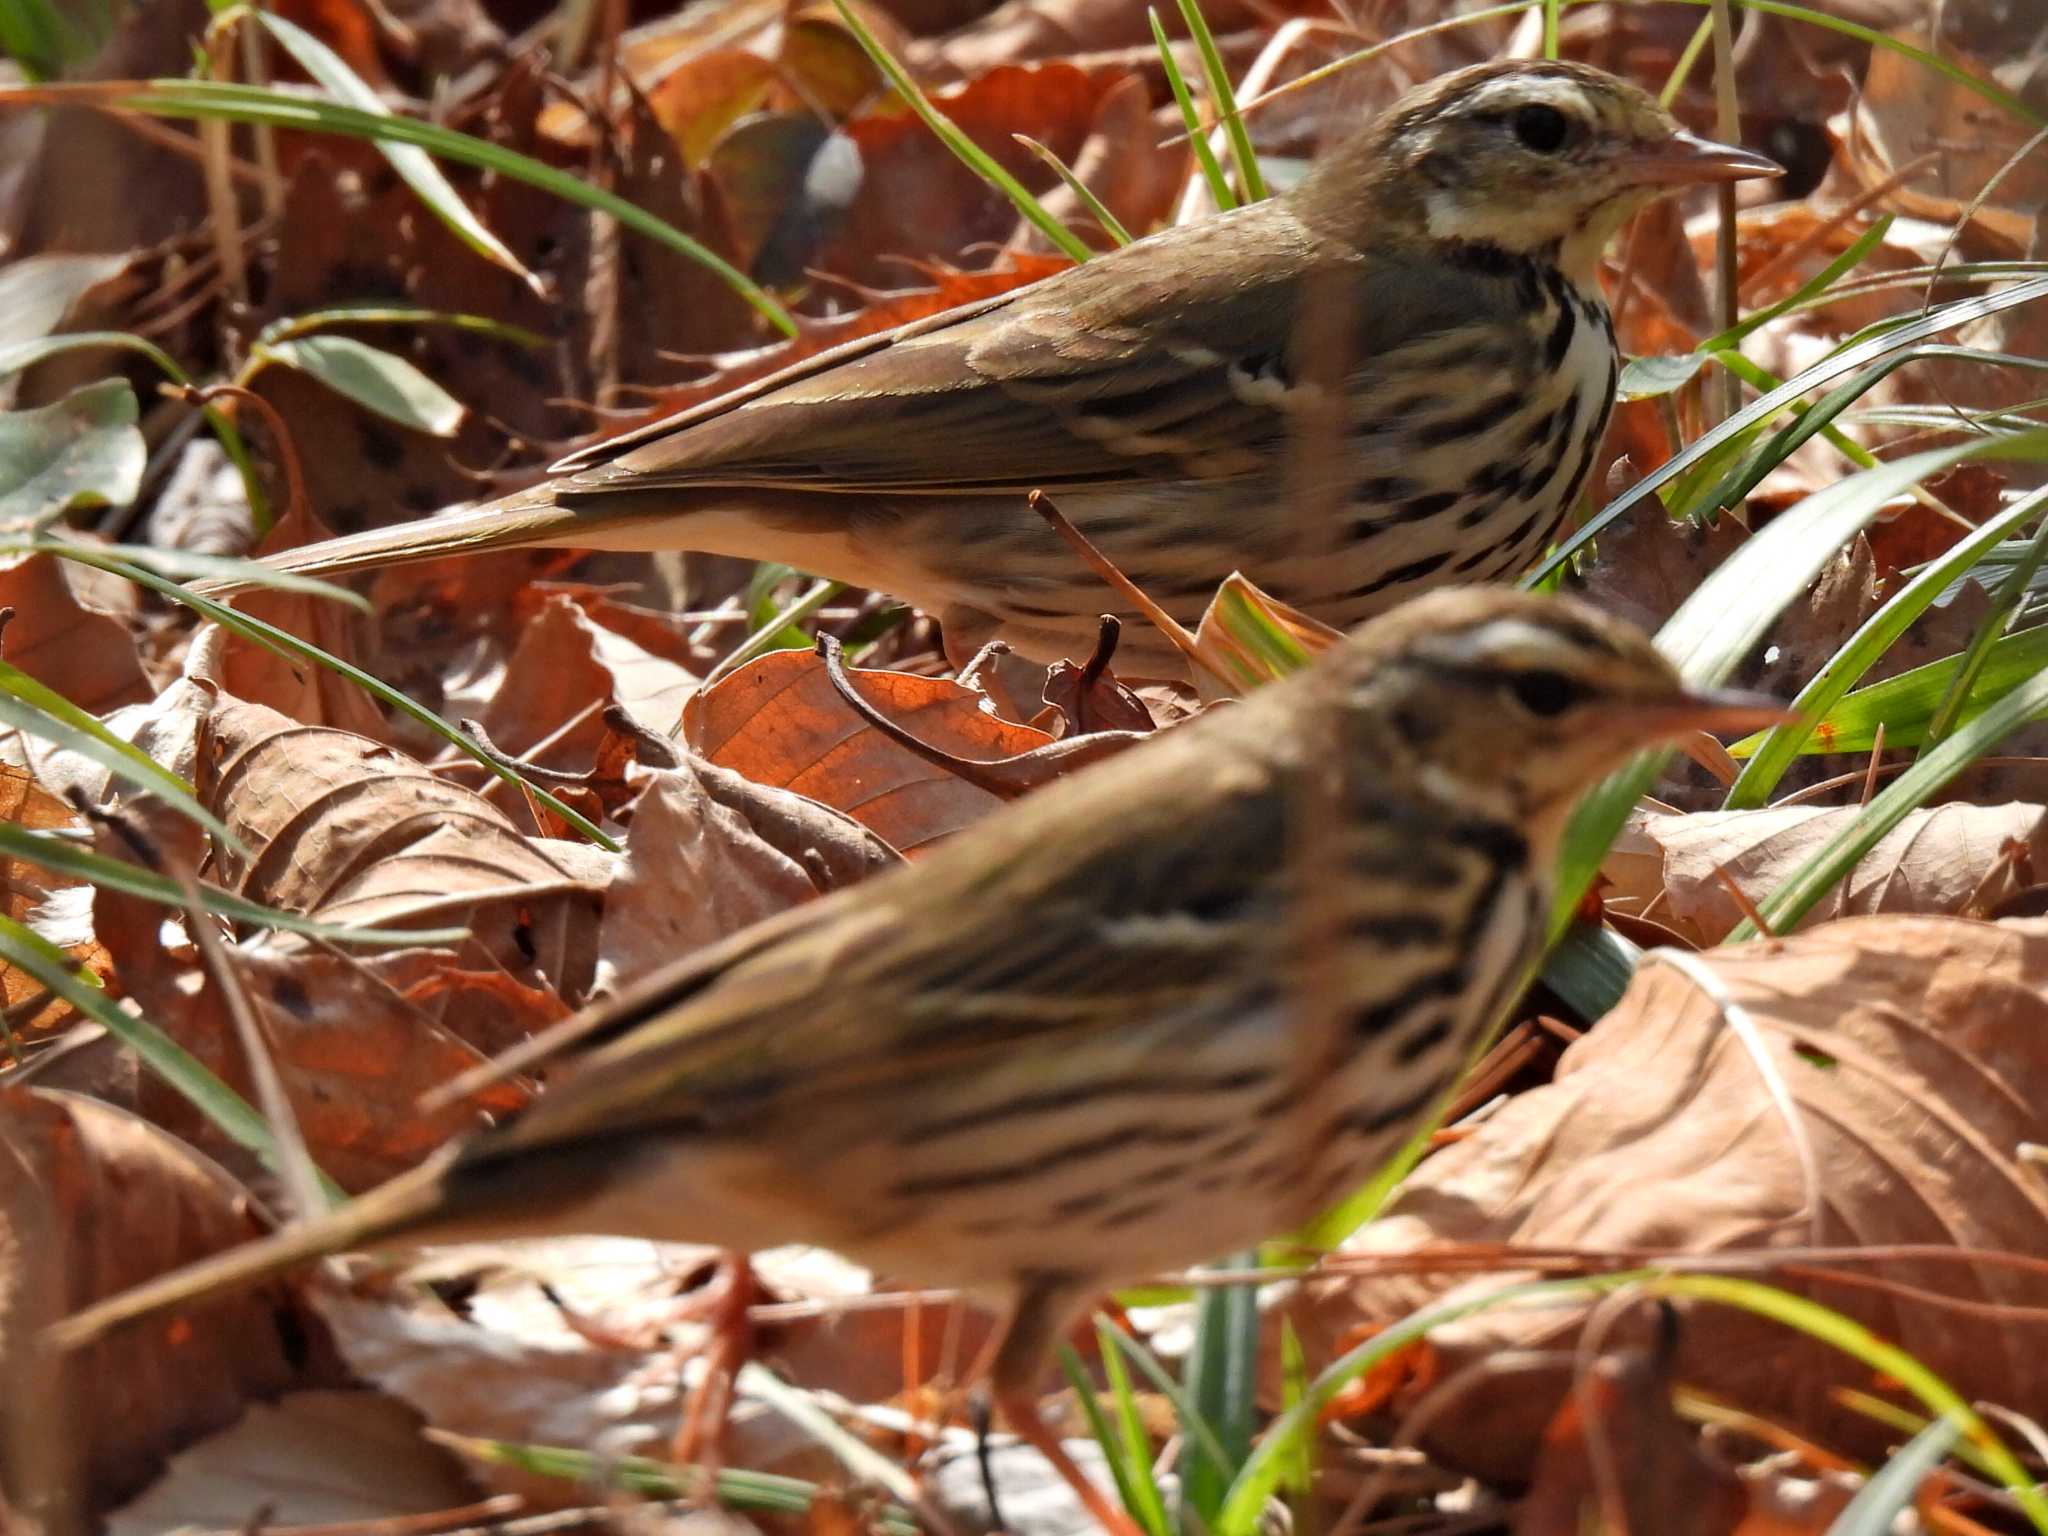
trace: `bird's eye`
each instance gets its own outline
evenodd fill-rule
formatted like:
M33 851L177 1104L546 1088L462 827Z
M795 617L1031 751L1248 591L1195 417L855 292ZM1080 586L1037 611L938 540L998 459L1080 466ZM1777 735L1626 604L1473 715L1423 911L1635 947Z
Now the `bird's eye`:
M1538 153L1547 154L1554 153L1563 147L1570 134L1571 122L1563 112L1554 107L1540 104L1529 104L1516 109L1510 121L1514 135L1523 146Z
M1562 673L1550 670L1536 670L1516 675L1510 686L1518 703L1531 714L1541 717L1556 717L1582 697L1582 689L1576 681Z

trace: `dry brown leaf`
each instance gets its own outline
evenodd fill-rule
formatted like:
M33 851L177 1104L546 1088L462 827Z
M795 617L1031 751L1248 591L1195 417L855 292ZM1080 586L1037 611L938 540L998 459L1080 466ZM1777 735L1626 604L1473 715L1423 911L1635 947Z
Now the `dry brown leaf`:
M412 1166L445 1140L472 1127L480 1114L509 1114L528 1098L515 1083L498 1082L429 1115L418 1109L420 1097L482 1064L485 1053L439 1020L469 1025L471 1012L483 1012L487 1022L468 1031L493 1046L514 1044L570 1012L553 993L520 988L500 971L465 975L454 952L422 950L356 956L274 942L258 950L228 948L233 982L257 1021L314 1162L346 1189L358 1193ZM255 1098L253 1078L219 978L190 947L163 942L161 907L102 887L95 893L95 918L125 992L152 1022L249 1101ZM251 1157L158 1075L145 1072L140 1078L138 1109L146 1118L251 1177L260 1172ZM451 994L471 991L466 1011Z
M1515 1097L1461 1140L1430 1157L1351 1250L1385 1255L1459 1243L1704 1253L1842 1244L2038 1254L2048 1250L2048 1185L2021 1150L2048 1137L2048 922L1913 917L1848 918L1808 934L1693 957L1760 1029L1817 1161L1819 1208L1813 1208L1790 1130L1767 1096L1757 1063L1714 1001L1672 963L1647 964L1615 1010L1564 1055L1555 1083ZM1779 1278L1899 1344L1969 1399L2030 1406L2048 1389L2041 1313L2001 1313L2000 1307L2048 1308L2048 1278L2013 1267L1904 1255L1840 1270L1878 1281L1880 1289L1829 1278ZM1854 1456L1881 1453L1891 1431L1835 1402L1836 1387L1888 1390L1850 1358L1744 1312L1683 1304L1676 1377ZM1517 1391L1477 1393L1431 1424L1423 1442L1443 1459L1497 1481L1526 1479L1558 1394L1518 1383ZM1346 1329L1405 1316L1451 1289L1443 1276L1387 1273L1312 1283L1294 1311L1313 1364ZM1431 1332L1449 1372L1515 1348L1569 1349L1586 1309L1568 1302L1540 1310L1490 1310ZM1480 1295L1504 1283L1492 1274L1458 1289Z
M153 695L126 625L81 601L72 583L70 563L45 556L0 555L0 609L11 608L14 614L0 634L0 652L11 663L89 713L101 714L125 704L145 701Z
M615 870L612 856L590 846L526 837L481 796L443 780L395 750L346 732L300 725L262 706L224 699L209 720L199 782L200 794L241 841L248 856L217 855L221 882L255 900L332 921L410 927L461 925L472 931L461 952L463 969L501 975L573 1007L587 996L596 958L596 927L603 889ZM476 1042L495 1049L496 1038Z
M602 937L603 958L608 974L622 981L634 979L697 948L814 897L819 891L803 864L765 843L740 815L715 801L688 765L645 773L645 790L634 805L625 858L607 893Z
M327 666L284 655L232 631L221 636L217 663L208 674L229 696L272 707L306 725L328 725L379 740L386 735L383 711L360 686ZM296 592L257 590L238 599L237 609L252 619L269 623L351 664L363 666L361 617L341 603ZM306 508L294 508L278 521L257 551L265 555L329 537L330 531Z
M1619 913L1654 917L1699 948L1720 943L1745 915L1721 878L1725 874L1754 906L1778 889L1797 867L1857 818L1861 807L1794 806L1743 811L1676 814L1638 810L1602 865L1604 904ZM1900 913L1981 915L2015 884L2027 885L2048 868L2048 809L2017 803L1993 807L1955 803L1912 811L1801 921L1802 930L1847 914Z
M286 1293L275 1283L126 1331L64 1361L60 1389L54 1360L33 1347L36 1330L77 1307L259 1234L263 1227L248 1216L243 1191L222 1170L167 1134L120 1109L72 1094L0 1088L0 1148L10 1172L0 1183L0 1477L10 1500L56 1483L59 1497L109 1501L140 1485L160 1457L192 1437L233 1420L248 1399L306 1381L308 1324L286 1325L280 1315ZM312 1372L332 1380L331 1367L318 1365Z
M907 854L970 823L1002 802L1000 796L892 740L849 707L831 685L824 662L813 653L784 651L761 658L693 697L684 713L684 733L694 751L761 784L787 788L847 813ZM982 697L950 680L850 668L845 675L868 704L927 746L957 757L990 764L1049 746L1054 739L1042 731L1003 720L988 710Z
M102 977L108 969L107 955L85 934L52 935L36 916L60 891L78 895L82 884L11 856L0 856L0 912L17 922L32 926L66 950L68 958ZM77 830L81 820L68 805L54 796L24 769L0 763L0 820L30 831ZM66 1026L77 1017L69 1005L47 994L41 984L10 966L0 964L0 1006L6 1007L11 1027L24 1032L53 1032ZM29 1011L30 1000L43 996L42 1006Z
M494 690L480 722L498 750L542 766L575 771L590 764L604 736L603 706L615 702L645 728L663 733L674 728L698 680L674 662L651 653L630 638L602 625L568 594L554 593L544 599L523 626L501 682ZM492 798L502 801L505 791L493 791Z

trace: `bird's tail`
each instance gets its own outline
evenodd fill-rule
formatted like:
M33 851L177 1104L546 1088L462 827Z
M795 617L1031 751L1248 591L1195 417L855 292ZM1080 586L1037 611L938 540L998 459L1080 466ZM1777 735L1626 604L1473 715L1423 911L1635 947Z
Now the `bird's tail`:
M283 574L330 579L370 569L443 557L519 548L604 548L606 530L631 521L642 508L634 495L575 496L556 483L544 484L465 510L325 540L265 557L261 564ZM258 581L234 578L194 583L195 592L217 599L261 585Z
M120 1327L174 1307L252 1286L319 1257L359 1248L430 1225L446 1211L449 1176L456 1148L450 1145L423 1164L322 1217L188 1265L96 1303L50 1326L43 1335L46 1345L58 1351L76 1350L96 1342Z

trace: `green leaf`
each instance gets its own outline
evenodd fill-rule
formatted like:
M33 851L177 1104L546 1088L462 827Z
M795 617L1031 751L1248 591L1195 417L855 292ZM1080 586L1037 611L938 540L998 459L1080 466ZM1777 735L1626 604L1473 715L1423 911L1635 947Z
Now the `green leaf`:
M382 141L376 147L397 174L456 237L486 259L519 277L534 293L545 296L543 285L468 207L428 153L419 146ZM325 43L290 21L259 8L254 13L260 23L318 83L343 102L367 113L395 117L377 94Z
M110 379L76 389L63 400L38 409L0 413L0 523L48 521L76 507L126 505L137 496L148 451L136 424L138 413L134 393L125 380Z
M1180 1465L1183 1505L1206 1524L1213 1520L1233 1479L1249 1453L1255 1404L1259 1325L1256 1286L1243 1284L1203 1287L1197 1292L1195 1338L1187 1364L1188 1390L1196 1411L1213 1427L1223 1459L1219 1462L1211 1448L1192 1438L1185 1444ZM1244 1254L1224 1261L1217 1269L1256 1269L1256 1254Z
M334 335L309 335L260 345L253 358L298 369L361 406L404 427L439 437L452 436L459 428L466 409L408 361L349 337Z

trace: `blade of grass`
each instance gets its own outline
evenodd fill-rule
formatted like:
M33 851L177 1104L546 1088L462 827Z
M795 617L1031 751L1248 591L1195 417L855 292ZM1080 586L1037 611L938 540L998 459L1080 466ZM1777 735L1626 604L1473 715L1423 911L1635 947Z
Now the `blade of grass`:
M2015 306L2048 297L2048 278L2040 278L1972 299L1954 301L1904 325L1860 339L1806 370L1725 420L1624 492L1562 542L1533 570L1521 579L1520 586L1532 587L1568 561L1612 523L1730 439L1773 416L1808 393L1854 373L1874 361L1902 353L1925 338Z
M1902 819L2013 730L2048 711L2048 673L2037 673L1996 700L1934 747L1925 751L1912 765L1865 806L1855 820L1800 865L1757 908L1772 933L1789 932L1834 885L1847 875ZM1757 936L1756 926L1746 917L1727 937L1733 944Z
M1133 236L1108 208L1048 146L1024 134L1018 133L1011 137L1049 166L1082 204L1089 214L1118 247L1131 244Z
M1226 133L1246 202L1265 200L1268 191L1219 48L1197 0L1178 0L1180 12L1203 62L1212 101Z
M1954 1418L1944 1415L1933 1420L1865 1482L1828 1528L1826 1536L1891 1536L1899 1517L1912 1507L1924 1479L1944 1459L1960 1435L1961 1426Z
M243 1098L161 1029L115 1003L101 988L80 976L63 952L20 923L0 913L0 961L19 970L134 1050L143 1062L234 1143L250 1151L275 1172L282 1167L282 1157L267 1123ZM335 1202L346 1198L344 1191L322 1176L322 1187Z
M0 721L81 755L133 787L155 795L206 830L237 856L246 853L227 827L198 801L191 785L54 690L6 661L0 661Z
M59 836L33 832L12 823L0 822L0 856L17 858L71 878L182 909L186 897L177 882L128 862L106 857ZM231 921L289 931L342 944L413 947L459 943L470 934L466 928L402 929L335 925L257 903L217 887L201 885L208 911Z
M1157 1536L1172 1536L1172 1526L1162 1497L1153 1476L1149 1440L1123 1356L1114 1339L1115 1330L1098 1314L1097 1321L1098 1349L1106 1382L1119 1415L1117 1427L1130 1470L1131 1497L1126 1497L1126 1505L1146 1530Z
M1991 646L2009 633L2020 616L2021 606L2048 550L2048 523L2030 537L2001 582L1990 607L1977 626L1961 658L1955 678L1927 724L1927 740L1937 742L1951 731L1972 693Z
M1169 86L1182 115L1193 153L1218 210L1227 211L1237 206L1237 199L1221 169L1202 123L1187 83L1180 69L1164 27L1155 9L1148 8L1148 17Z
M950 150L978 175L1005 194L1017 209L1057 247L1079 263L1087 261L1093 252L1038 201L1029 191L948 118L941 114L898 62L886 51L845 0L832 0L840 20L903 101Z
M1842 545L1874 518L1884 503L1908 487L1959 462L1988 457L2048 458L2048 428L2039 432L1924 451L1843 479L1805 498L1741 544L1694 592L1659 632L1656 643L1690 685L1718 686ZM1560 856L1553 909L1553 934L1561 932L1573 916L1613 838L1669 753L1668 749L1643 755L1592 791L1581 803L1568 826Z
M1256 1288L1247 1284L1204 1287L1197 1292L1194 1339L1187 1364L1188 1391L1196 1412L1215 1429L1216 1446L1190 1438L1183 1449L1180 1468L1183 1507L1207 1524L1213 1520L1233 1479L1249 1453L1255 1402L1259 1325ZM1257 1268L1257 1254L1246 1253L1226 1260L1216 1268L1223 1271Z
M542 281L475 215L426 151L410 144L379 142L376 146L394 172L409 185L429 210L464 244L484 258L516 276L537 296L547 297ZM261 26L323 87L337 99L364 112L385 116L396 116L344 60L317 37L283 17L259 8L254 13Z
M585 1487L614 1488L652 1498L681 1499L698 1497L705 1476L703 1468L661 1462L641 1457L612 1457L572 1448L521 1444L427 1429L424 1434L434 1442L471 1459ZM721 1468L711 1475L711 1492L720 1504L739 1511L755 1510L799 1517L809 1516L826 1490L818 1483L781 1475ZM885 1536L921 1536L921 1528L908 1510L890 1504L873 1515Z
M2048 500L2048 489L2028 496L1991 519L1894 594L1814 674L1791 702L1800 720L1776 727L1752 739L1756 746L1724 799L1724 810L1754 809L1766 804L1789 765L1849 690L1951 583L1972 567L2010 531L2039 513ZM1848 750L1831 744L1830 750Z
M1138 1517L1143 1528L1153 1536L1168 1536L1164 1529L1147 1523L1139 1511L1146 1501L1143 1490L1151 1485L1149 1457L1132 1455L1130 1444L1111 1426L1098 1401L1095 1390L1073 1348L1062 1341L1056 1358L1094 1441L1103 1452L1106 1465L1117 1487L1118 1499L1124 1510ZM1152 1489L1152 1501L1158 1500L1156 1487Z
M278 627L250 617L171 582L132 562L108 557L97 551L77 545L46 544L48 552L125 577L282 656L317 664L355 683L387 706L401 712L487 769L493 776L533 797L583 836L608 851L619 852L618 842L542 787L521 778L513 769L482 750L475 742L410 697L360 669Z
M1876 748L1878 727L1883 726L1886 746L1909 749L1927 743L1927 725L1961 667L1962 656L1954 655L1906 671L1845 696L1814 728L1814 736L1800 746L1801 753L1862 753ZM1991 646L1963 714L1965 720L1976 717L1984 705L2048 666L2048 627L2033 627L2003 637ZM1754 739L1731 746L1731 755L1752 745Z

